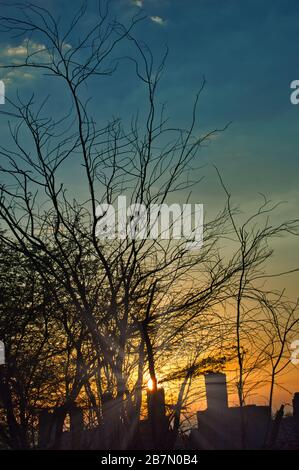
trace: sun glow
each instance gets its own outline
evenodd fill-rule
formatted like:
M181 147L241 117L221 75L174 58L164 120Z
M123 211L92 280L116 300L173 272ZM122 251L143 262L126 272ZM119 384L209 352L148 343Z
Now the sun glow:
M147 389L150 391L154 391L155 389L155 385L154 381L150 378L147 383ZM162 386L158 383L158 379L156 376L156 389L160 389L161 387Z
M150 378L148 381L147 386L148 390L153 391L154 389L154 383L152 379Z

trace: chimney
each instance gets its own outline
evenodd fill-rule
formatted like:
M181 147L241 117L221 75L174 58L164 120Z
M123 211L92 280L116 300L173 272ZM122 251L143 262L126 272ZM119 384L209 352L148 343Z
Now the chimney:
M147 396L148 418L149 429L151 434L151 441L150 448L157 449L167 449L168 437L168 421L167 417L165 413L165 394L163 388L159 388L155 390L147 390Z
M153 391L148 389L147 394L148 417L149 420L163 420L165 417L165 398L164 389L162 388L158 388L158 389Z
M228 408L227 384L226 383L226 375L222 373L209 373L205 375L206 396L207 402L207 408L208 410L216 413L220 413Z
M293 401L293 415L294 419L295 419L299 421L299 392L297 392L294 394Z

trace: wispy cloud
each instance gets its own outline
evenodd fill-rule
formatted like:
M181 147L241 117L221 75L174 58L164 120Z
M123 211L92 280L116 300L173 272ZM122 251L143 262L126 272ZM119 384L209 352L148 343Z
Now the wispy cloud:
M46 62L51 60L48 49L45 45L33 41L27 38L23 40L20 44L14 45L8 44L0 46L0 76L6 84L12 84L16 82L32 80L36 77L36 75L34 68L29 71L24 68L14 68L12 67L24 64L26 58L30 58L30 63L39 62ZM73 47L69 43L63 44L63 48L66 52Z
M9 68L7 67L24 64L24 59L29 56L41 58L46 56L47 50L45 45L34 42L29 39L24 39L21 44L13 45L9 44L3 45L0 49L0 72L1 78L5 83L7 85L11 85L15 83L20 84L21 82L33 80L35 77L35 72L29 72L24 68Z
M8 45L2 49L0 53L0 57L14 58L18 58L25 57L28 55L40 52L44 52L46 48L43 44L39 44L27 39L23 39L25 40L19 45L14 46Z
M27 80L25 81L32 80L35 78L33 74L32 73L24 72L23 70L19 69L14 69L16 70L12 70L6 73L3 80L7 85L10 85L15 82L22 80L22 81Z
M140 8L144 7L143 6L143 0L132 0L132 3L136 6Z
M165 20L159 16L150 16L150 20L157 24L161 25L162 26L166 24L166 20Z
M157 15L148 16L150 17L148 18L153 22L161 26L163 26L165 25L167 21L163 18ZM144 0L131 0L131 4L135 5L136 7L143 8L145 7L145 2ZM146 3L148 4L156 3L156 0L154 3L153 0L148 0ZM154 6L153 4L152 6Z

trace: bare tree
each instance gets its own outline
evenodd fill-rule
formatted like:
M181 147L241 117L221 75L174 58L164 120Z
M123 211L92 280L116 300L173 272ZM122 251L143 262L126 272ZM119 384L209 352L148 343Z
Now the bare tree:
M157 369L194 325L199 330L228 299L236 299L236 327L239 374L238 390L241 407L244 402L244 362L241 337L243 298L248 297L263 265L271 253L266 247L267 239L295 228L297 223L289 222L273 228L267 224L259 229L247 231L251 221L268 212L267 203L241 227L237 228L228 193L228 204L214 219L205 221L204 244L200 250L189 251L184 240L161 240L157 238L131 236L134 225L128 220L124 237L112 239L98 237L98 231L106 214L97 212L99 204L113 205L123 193L131 203L147 209L153 204L160 206L183 194L188 203L192 188L200 182L197 159L204 143L223 128L200 135L197 124L197 109L205 81L195 97L188 129L179 128L165 117L166 109L157 105L157 93L167 57L167 50L157 64L149 47L135 37L134 26L145 18L136 16L127 27L112 17L106 4L100 1L98 15L81 38L78 29L87 12L85 5L77 12L64 29L48 10L34 4L18 7L15 14L0 17L0 31L22 39L27 46L27 55L23 61L0 66L2 70L26 70L51 77L63 91L64 101L59 116L52 116L51 97L23 97L19 92L15 100L7 99L7 107L1 114L10 116L11 147L1 146L0 216L4 231L0 233L1 243L29 261L49 299L49 318L42 317L45 345L49 346L47 322L58 326L59 333L50 330L54 341L61 342L62 351L55 356L64 360L62 387L58 401L64 410L59 419L62 425L69 406L81 400L96 410L98 422L105 421L105 400L110 396L116 418L113 434L119 447L128 447L133 435L122 430L136 427L142 406L142 392L147 371L157 388ZM86 91L91 80L96 79L99 87L103 78L113 74L124 60L133 66L137 79L144 87L144 114L133 116L129 126L114 118L100 122L99 117L91 112ZM193 360L184 370L185 374L178 397L175 424L177 430L184 396L191 380L198 373L202 362L195 353ZM82 167L83 194L73 198L73 187L65 185L62 173L73 164ZM221 254L222 237L233 230L240 247L227 262ZM42 47L32 50L32 40L36 40Z

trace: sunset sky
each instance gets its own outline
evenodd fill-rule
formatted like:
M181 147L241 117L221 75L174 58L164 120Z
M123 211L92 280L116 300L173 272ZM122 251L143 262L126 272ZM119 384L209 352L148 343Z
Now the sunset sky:
M149 44L158 62L167 44L169 53L159 92L159 101L167 104L167 113L176 126L185 127L190 121L193 100L205 76L206 84L199 103L199 131L204 132L231 124L225 132L221 133L201 151L202 174L205 178L199 187L195 188L193 199L205 205L205 211L212 214L223 205L224 197L213 165L217 166L236 203L240 204L245 214L257 206L260 192L276 202L286 202L277 210L277 220L298 217L299 196L298 179L299 166L298 151L299 108L290 103L290 82L299 78L298 36L299 4L297 0L112 0L111 8L121 22L127 23L134 14L147 15L146 19L136 26L135 35ZM143 106L144 92L143 84L135 80L133 65L123 59L127 52L123 44L115 55L119 63L116 73L111 77L92 81L85 95L91 97L90 106L104 122L112 116L121 118L129 123L132 115ZM0 79L5 80L7 98L13 98L17 90L27 96L33 91L38 98L51 93L55 98L52 102L52 112L60 113L61 91L54 80L31 72L7 72L0 69ZM298 239L288 238L275 241L276 258L271 269L284 271L296 267L299 262ZM0 65L25 57L26 51L22 38L13 38L0 32ZM43 0L42 5L60 16L62 29L82 1L63 2L56 0ZM298 298L298 273L275 282L273 286L279 288L286 286L291 298ZM64 179L66 183L75 184L79 197L82 190L81 184L80 167L73 166L65 169ZM5 105L0 108L0 131L1 145L9 143ZM299 368L294 368L287 381L293 391L299 388ZM85 26L91 21L98 2L91 0L85 20ZM10 7L1 6L1 15L9 15ZM288 398L283 394L277 397L277 403ZM38 49L42 44L32 42L31 47Z

